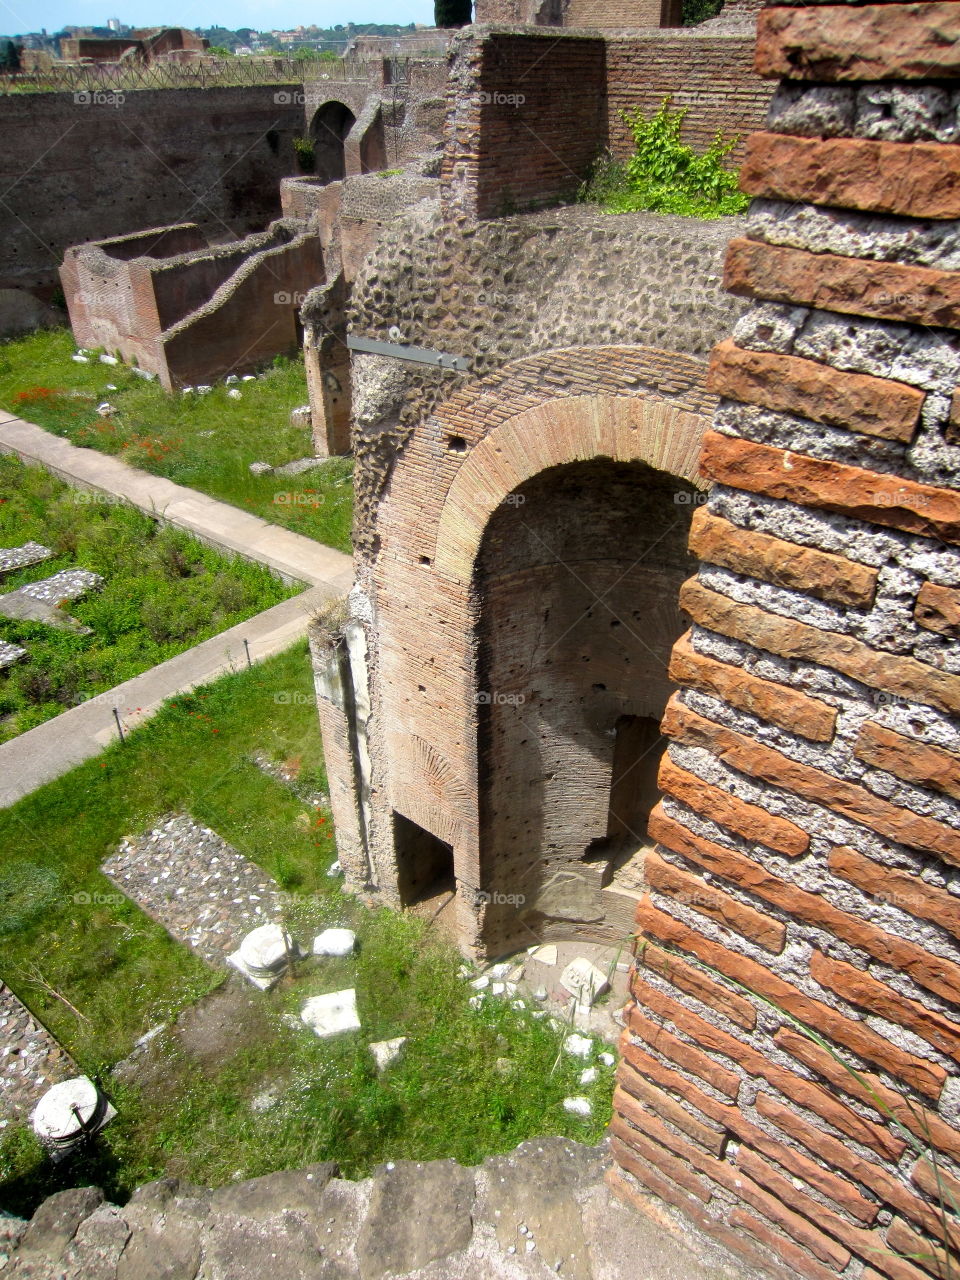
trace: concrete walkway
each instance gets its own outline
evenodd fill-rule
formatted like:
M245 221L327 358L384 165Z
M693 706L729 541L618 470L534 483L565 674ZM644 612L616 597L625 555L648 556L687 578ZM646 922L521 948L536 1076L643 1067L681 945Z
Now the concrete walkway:
M344 595L354 582L351 557L170 481L143 473L112 457L75 446L0 410L0 452L14 453L27 463L40 464L72 485L119 496L149 514L187 531L208 544L264 564L286 579L308 583L310 589L194 647L0 746L0 807L7 806L103 750L118 734L113 708L118 710L125 729L132 729L155 713L165 700L247 665L246 639L253 662L283 651L306 633L309 618L327 600Z
M117 496L147 513L186 531L209 545L265 564L285 579L326 586L332 595L344 595L353 584L352 558L313 540L186 487L136 469L118 459L90 449L80 448L0 409L0 452L17 455L25 462L40 465L73 486Z

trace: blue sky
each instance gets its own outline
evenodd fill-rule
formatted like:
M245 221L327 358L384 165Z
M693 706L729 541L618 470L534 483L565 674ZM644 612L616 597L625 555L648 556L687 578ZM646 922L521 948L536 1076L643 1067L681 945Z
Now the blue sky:
M315 24L323 27L349 23L433 23L433 0L364 0L363 6L345 5L341 0L213 0L0 0L0 33L20 34L45 28L51 32L68 25L79 26L105 25L108 18L115 17L132 26L183 26L192 28L220 25L233 29L248 26L259 30Z

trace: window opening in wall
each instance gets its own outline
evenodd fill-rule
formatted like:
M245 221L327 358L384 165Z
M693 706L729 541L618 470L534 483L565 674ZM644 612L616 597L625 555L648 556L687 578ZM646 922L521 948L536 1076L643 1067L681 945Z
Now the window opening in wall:
M453 847L401 814L393 812L394 844L396 852L398 875L398 885L402 903L406 906L455 890L454 860Z

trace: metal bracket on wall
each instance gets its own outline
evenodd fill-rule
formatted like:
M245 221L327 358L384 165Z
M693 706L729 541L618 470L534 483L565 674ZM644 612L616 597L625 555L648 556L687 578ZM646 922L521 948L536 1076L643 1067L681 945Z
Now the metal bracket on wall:
M362 353L374 354L411 362L429 364L449 371L468 371L470 361L465 357L452 355L414 346L379 341L348 335L346 344L350 350Z

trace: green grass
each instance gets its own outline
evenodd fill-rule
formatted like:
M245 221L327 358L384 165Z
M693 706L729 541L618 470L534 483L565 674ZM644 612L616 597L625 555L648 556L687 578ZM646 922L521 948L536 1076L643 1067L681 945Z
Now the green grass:
M0 592L7 592L65 569L86 568L105 577L102 589L66 606L65 611L93 631L89 636L56 629L43 623L0 618L0 639L25 647L29 657L0 673L0 741L4 741L295 594L264 567L214 552L184 533L162 526L129 506L93 501L99 496L71 489L40 468L29 468L10 457L0 456L0 547L16 547L31 539L55 551L54 558L1 578Z
M314 453L310 431L290 424L290 411L308 400L302 360L279 359L254 382L240 383L241 400L230 399L223 383L204 396L165 393L156 382L146 382L122 365L102 365L94 354L86 365L72 360L76 348L69 330L47 330L0 344L0 406L76 444L122 457L132 465L196 489L341 550L349 551L352 516L352 460L338 457L298 477L250 475L249 463L262 460L276 466ZM96 406L107 401L117 412L100 418Z
M88 1072L98 1072L121 1114L89 1156L52 1170L27 1131L14 1126L0 1142L0 1203L23 1212L57 1187L91 1180L121 1200L139 1182L168 1173L210 1185L330 1157L350 1176L362 1176L382 1159L452 1157L471 1163L539 1134L560 1133L589 1142L598 1140L609 1117L613 1072L603 1067L594 1086L577 1084L583 1061L558 1052L564 1032L496 1000L474 1011L458 953L419 920L362 907L325 874L335 854L329 814L309 812L289 790L261 774L247 760L254 749L300 764L302 780L326 787L306 648L302 643L287 653L170 705L128 740L0 813L0 930L5 978ZM113 891L97 868L121 838L173 810L187 810L276 877L290 892L289 923L302 943L321 925L344 923L358 931L359 952L343 960L308 961L269 996L255 995L255 1034L243 1036L230 1051L199 1064L175 1037L166 1034L162 1075L138 1088L113 1082L107 1068L128 1053L136 1037L218 985L220 978L130 905L78 906L73 895ZM294 1022L304 996L355 985L363 1031L322 1042ZM368 1041L407 1035L406 1055L382 1076L375 1074ZM587 1121L565 1113L561 1102L572 1093L593 1097L595 1114ZM251 1098L268 1086L277 1093L278 1105L260 1114L250 1109Z

